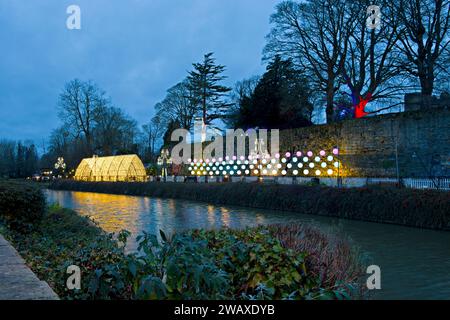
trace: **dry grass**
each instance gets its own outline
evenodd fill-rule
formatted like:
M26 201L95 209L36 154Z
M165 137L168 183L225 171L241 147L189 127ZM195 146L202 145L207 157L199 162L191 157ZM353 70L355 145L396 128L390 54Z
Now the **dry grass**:
M270 227L275 237L281 242L284 247L289 248L300 253L307 252L306 260L307 270L322 281L321 286L328 287L339 286L350 283L358 286L364 271L362 265L361 257L355 247L346 239L333 232L325 232L317 227L310 225L294 224L288 225L275 225Z

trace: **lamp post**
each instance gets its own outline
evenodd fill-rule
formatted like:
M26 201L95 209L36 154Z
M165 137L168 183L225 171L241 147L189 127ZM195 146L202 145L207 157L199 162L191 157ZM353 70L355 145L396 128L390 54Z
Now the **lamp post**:
M162 167L162 173L163 181L166 182L167 180L167 166L168 164L172 164L172 160L170 156L170 153L168 149L163 148L161 151L161 153L157 160L157 164Z
M260 138L256 139L255 140L255 146L254 151L250 153L251 158L256 160L257 162L258 178L258 182L262 182L262 177L261 173L263 168L261 164L262 159L266 159L268 155L267 149L265 148L265 144L264 139Z
M338 166L337 167L337 186L338 188L342 187L342 179L340 175L340 166L341 162L339 158L340 151L338 146L334 146L333 149L332 153L335 158L336 158Z

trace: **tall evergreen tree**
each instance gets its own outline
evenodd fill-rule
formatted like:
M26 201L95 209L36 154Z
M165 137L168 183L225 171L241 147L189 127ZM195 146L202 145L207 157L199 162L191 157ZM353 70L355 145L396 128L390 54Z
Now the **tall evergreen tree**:
M227 77L222 74L225 70L225 66L216 64L212 53L209 53L204 56L203 62L193 64L194 70L189 72L187 79L189 88L193 94L193 101L198 107L198 112L205 124L209 124L214 120L224 118L227 112L227 109L231 104L224 102L223 97L232 89L220 84Z
M267 70L258 83L251 97L245 97L241 102L239 126L246 128L255 127L270 129L281 129L301 127L311 125L311 116L313 107L309 100L310 91L305 77L293 67L291 60L283 60L277 55L273 61L269 63Z

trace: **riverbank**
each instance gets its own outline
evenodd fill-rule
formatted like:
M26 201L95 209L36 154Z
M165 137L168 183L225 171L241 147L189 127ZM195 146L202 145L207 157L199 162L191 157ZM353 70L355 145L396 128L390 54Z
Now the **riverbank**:
M144 232L138 239L139 253L126 253L124 249L130 233L124 231L114 236L105 232L89 219L79 215L75 212L55 205L43 207L42 189L29 187L22 189L23 185L0 184L0 231L20 253L28 265L40 278L45 280L62 299L115 299L175 299L225 299L236 300L259 299L343 299L365 297L362 278L364 271L359 253L348 241L335 234L325 232L304 224L276 225L238 230L227 229L209 230L190 230L168 235L161 231L158 236ZM79 266L81 275L81 290L69 290L66 286L67 268L72 265Z
M450 193L430 190L418 190L376 187L366 188L348 188L342 189L319 186L250 184L250 183L193 184L187 183L132 183L80 182L68 180L62 180L53 183L49 189L59 190L93 192L100 193L180 199L205 202L218 205L229 205L276 210L290 211L308 214L381 223L394 224L412 227L450 231Z
M0 233L0 300L59 300L58 296L53 291L45 281L41 281L26 265L23 259L5 238Z

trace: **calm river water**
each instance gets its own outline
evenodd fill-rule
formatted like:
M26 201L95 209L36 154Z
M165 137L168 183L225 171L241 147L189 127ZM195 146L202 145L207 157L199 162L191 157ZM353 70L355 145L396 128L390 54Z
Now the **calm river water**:
M373 296L378 299L450 299L450 233L373 223L336 219L288 212L232 207L213 206L202 203L180 200L170 200L141 197L47 190L48 203L58 203L62 206L76 210L81 215L89 216L108 232L118 232L124 229L131 231L133 240L142 231L158 234L160 229L167 233L192 228L216 228L224 226L237 228L265 224L299 222L311 222L325 229L330 228L337 229L352 240L368 258L368 263L380 266L382 274L382 289ZM130 251L136 249L136 244L132 241L129 246Z

